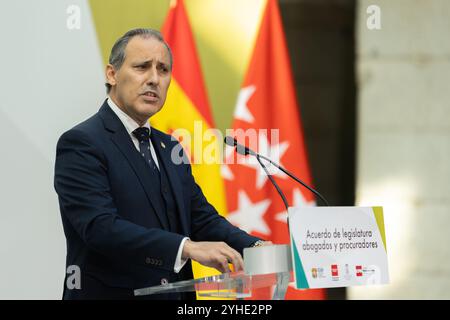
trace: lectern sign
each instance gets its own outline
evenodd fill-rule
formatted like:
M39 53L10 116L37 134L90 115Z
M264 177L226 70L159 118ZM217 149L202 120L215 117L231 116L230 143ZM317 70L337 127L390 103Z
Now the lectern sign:
M383 213L382 207L290 207L289 212L289 222L291 237L291 246L296 288L320 288L343 287L360 285L383 284L389 283Z

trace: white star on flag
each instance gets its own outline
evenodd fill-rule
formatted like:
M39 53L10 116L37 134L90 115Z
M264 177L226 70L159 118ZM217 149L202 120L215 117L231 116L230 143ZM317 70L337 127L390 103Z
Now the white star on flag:
M264 215L271 203L270 199L266 199L262 201L256 203L252 203L245 192L246 191L240 190L238 193L238 209L227 216L228 221L249 233L254 231L266 235L270 235L270 229L266 223L263 218Z
M226 164L222 164L220 168L221 175L223 179L231 181L234 180L234 175L232 171L228 165Z
M282 166L281 161L280 161L289 146L289 142L285 142L278 144L270 145L265 134L260 132L258 136L258 153L269 158L276 163ZM246 157L242 163L244 165L252 168L257 171L256 187L261 190L268 178L264 170L255 157ZM263 162L270 174L276 173L273 175L280 177L284 179L287 177L284 173L273 166L265 160L260 160Z
M296 188L293 191L293 206L296 207L302 207L315 206L316 202L312 200L313 201L306 201L300 189ZM288 215L286 211L282 211L282 212L276 214L275 219L275 220L287 223L287 217Z
M247 104L248 101L253 94L255 92L256 88L255 86L247 86L249 87L242 88L239 93L234 113L234 118L237 119L245 121L251 123L255 120L253 116L249 110Z

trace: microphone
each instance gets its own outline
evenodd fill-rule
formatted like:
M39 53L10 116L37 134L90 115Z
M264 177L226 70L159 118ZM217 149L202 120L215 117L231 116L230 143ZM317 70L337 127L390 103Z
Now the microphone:
M245 146L241 144L239 144L235 138L229 136L225 136L224 143L232 147L236 147L236 151L240 154L245 155L250 155L255 156L258 161L263 168L266 174L270 180L274 185L280 195L287 210L289 206L285 196L284 195L278 185L273 178L269 173L266 167L261 160L262 159L267 161L279 169L297 182L320 198L324 202L326 206L329 206L328 201L317 191L298 178L287 170L270 159L257 153Z
M257 153L256 153L247 147L243 145L238 143L236 139L230 136L226 136L224 139L225 144L226 144L232 147L236 147L236 152L244 156L249 154L255 156L257 156Z

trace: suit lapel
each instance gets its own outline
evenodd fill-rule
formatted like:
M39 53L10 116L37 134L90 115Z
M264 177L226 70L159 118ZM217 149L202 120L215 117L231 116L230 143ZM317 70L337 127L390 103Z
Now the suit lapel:
M144 189L147 196L162 225L165 229L169 230L168 222L165 213L162 209L162 205L156 195L157 191L154 185L154 180L151 174L151 170L150 170L142 157L136 149L128 133L123 125L114 113L105 102L99 112L103 120L106 129L112 132L111 137L112 142L115 144L128 161Z
M171 159L171 148L169 143L164 144L162 133L159 132L152 127L151 137L152 143L158 156L160 166L163 165L168 177L171 186L173 191L177 206L178 207L181 225L183 232L186 236L188 233L188 227L187 218L185 214L185 210L183 198L183 193L181 181L178 175L177 176L175 165Z

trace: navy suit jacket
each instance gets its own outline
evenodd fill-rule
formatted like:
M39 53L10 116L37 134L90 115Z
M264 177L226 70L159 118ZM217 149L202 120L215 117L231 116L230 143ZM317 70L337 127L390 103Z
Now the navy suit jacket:
M160 284L165 278L168 282L193 278L189 261L179 274L174 273L175 259L182 239L187 236L196 241L224 241L242 254L243 249L258 240L232 225L217 213L215 209L207 200L192 176L190 163L175 164L171 159L171 149L182 150L177 142L168 135L152 128L152 143L158 154L159 165L164 167L173 190L179 215L182 234L170 233L167 217L156 198L155 187L144 159L137 150L124 126L105 101L97 114L66 132L60 138L57 145L54 185L58 195L67 248L66 266L77 265L81 271L81 289L68 289L65 284L63 297L67 299L96 299L133 298L133 289ZM168 294L149 298L172 298Z

